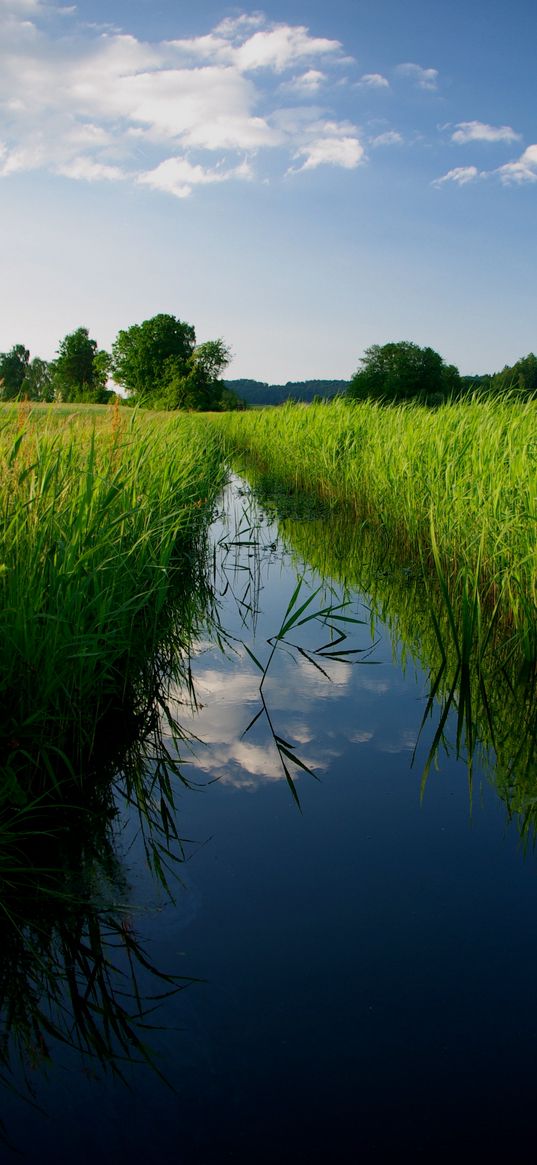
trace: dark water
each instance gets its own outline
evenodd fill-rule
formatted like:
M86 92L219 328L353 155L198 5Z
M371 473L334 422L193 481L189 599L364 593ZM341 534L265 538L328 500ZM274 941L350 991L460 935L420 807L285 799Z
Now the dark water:
M229 516L215 530L220 613L228 644L225 654L208 639L197 646L193 666L200 709L193 715L181 702L173 709L200 741L183 750L184 773L195 786L179 793L179 820L186 853L172 901L148 870L131 815L116 843L125 877L120 896L128 925L137 931L155 967L200 980L161 1003L149 1020L160 1028L146 1033L162 1078L145 1065L123 1064L127 1087L97 1064L51 1042L52 1064L28 1067L37 1110L5 1088L3 1114L12 1144L27 1162L161 1160L176 1162L377 1161L408 1154L436 1159L470 1155L484 1161L496 1148L519 1159L533 1147L533 1113L537 1076L537 866L532 846L495 785L488 740L474 759L471 788L465 756L458 759L452 713L423 792L421 780L439 717L434 715L420 731L431 681L397 643L388 623L371 617L371 597L353 593L343 609L343 592L325 588L304 608L303 618L324 607L360 622L327 621L348 634L341 644L319 618L290 629L275 651L260 692L261 672L244 645L264 667L299 577L304 576L295 611L321 583L296 550L282 547L274 527L263 525L254 535L239 517L248 500L236 495ZM141 968L137 977L140 993L158 993L153 978ZM283 763L301 802L297 809ZM18 1159L6 1146L5 1161Z

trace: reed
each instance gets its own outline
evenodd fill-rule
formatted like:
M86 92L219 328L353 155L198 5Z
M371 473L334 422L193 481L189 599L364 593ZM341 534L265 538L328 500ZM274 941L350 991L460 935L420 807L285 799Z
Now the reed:
M294 488L352 508L357 523L376 531L410 561L416 559L441 577L452 608L459 613L465 596L474 596L474 620L478 609L492 611L504 630L513 630L528 662L537 659L537 545L535 535L537 515L537 404L502 398L446 404L434 411L414 403L388 407L372 402L352 404L342 400L307 407L294 405L211 417L210 424L223 434L231 456L246 455Z
M96 751L99 726L129 701L133 680L163 637L172 597L188 585L225 472L217 435L202 431L189 417L140 416L122 409L30 409L24 406L0 410L0 593L1 803L24 803L28 787L54 786L65 775L81 782Z
M285 478L277 482L273 476L251 467L246 473L261 507L278 521L280 535L300 573L308 562L323 580L362 592L370 612L372 637L382 627L389 632L394 656L404 669L416 667L428 677L421 681L424 699L418 754L422 757L421 784L424 793L431 769L443 755L458 755L466 762L471 796L474 770L487 775L499 794L524 839L534 843L537 836L537 799L535 792L537 773L537 670L525 657L524 642L508 627L503 629L494 607L483 609L476 589L463 591L458 608L454 607L442 573L423 571L420 562L409 563L407 554L367 525L358 528L352 508L316 503L310 498L288 492Z

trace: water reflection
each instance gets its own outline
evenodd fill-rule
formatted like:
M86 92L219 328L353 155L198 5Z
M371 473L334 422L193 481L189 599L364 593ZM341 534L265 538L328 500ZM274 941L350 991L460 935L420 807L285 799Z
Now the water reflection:
M322 725L327 704L352 689L358 725L343 732L354 743L372 741L383 753L408 753L424 792L431 769L444 757L456 756L466 763L471 797L474 770L488 774L523 833L534 830L537 718L534 671L507 629L495 625L494 611L480 610L469 635L464 610L455 621L433 572L410 566L397 552L342 509L308 502L285 489L275 493L273 481L249 469L253 498L248 498L248 487L235 485L229 504L238 532L230 536L223 527L215 533L219 551L215 585L226 604L227 662L205 644L205 656L197 660L196 677L205 707L196 719L196 731L211 747L191 761L197 768L232 785L252 787L286 775L276 738L283 738L307 768L322 774L340 748L335 737L328 747L319 747L321 733L313 736L312 725ZM358 622L345 628L350 637L330 659L318 659L323 605L336 607L351 600L350 617ZM316 603L322 614L299 628L298 641L291 626L279 640L278 631L298 577L303 580L305 602L323 581ZM415 676L419 715L400 724L396 708L401 677ZM374 722L364 720L367 693L387 699L380 720L378 699L374 704ZM261 686L269 707L260 704L259 679L277 640L277 653ZM278 725L257 724L256 715L270 716L273 708ZM315 660L322 670L315 676Z
M60 818L39 805L33 820L20 811L16 837L4 819L0 987L4 1077L40 1100L37 1072L74 1066L75 1060L128 1077L131 1063L152 1058L154 1024L171 1028L177 1017L170 1002L198 966L180 964L177 933L183 886L177 883L168 943L147 944L147 918L134 909L136 870L146 862L164 889L186 851L175 790L197 782L210 787L214 798L185 795L183 809L198 844L219 831L219 850L200 849L193 864L205 895L204 910L189 921L191 942L211 983L211 998L189 1032L183 1027L166 1066L183 1099L180 1109L157 1098L145 1119L146 1152L155 1153L162 1114L162 1150L170 1154L183 1139L191 1148L184 1161L223 1159L234 1152L226 1122L245 1134L236 1159L253 1161L275 1112L299 1160L299 1125L317 1121L326 1147L341 1113L351 1129L358 1103L384 1126L386 1089L399 1098L401 1120L409 1110L420 1121L420 1095L433 1112L432 1064L448 1099L470 1021L462 1017L459 984L467 983L470 952L479 986L471 997L489 1055L492 1043L481 986L487 979L491 1011L502 1025L495 984L522 974L523 916L533 899L516 852L498 853L484 874L481 854L456 822L468 824L467 797L452 800L448 782L427 788L423 812L417 813L421 777L434 757L441 767L459 753L467 764L483 763L524 832L533 822L534 738L533 682L508 643L494 639L467 681L472 699L462 706L472 732L460 732L460 653L441 646L449 640L438 592L340 513L312 511L289 495L278 499L254 482L261 509L244 484L232 487L215 528L209 575L198 579L197 647L191 664L182 623L164 637L121 718L122 733L102 737L99 774L91 804L65 805ZM485 924L476 936L477 910L467 897L482 880ZM512 931L510 905L499 922L497 902L511 885L515 909ZM285 765L306 812L299 818L287 793ZM491 949L501 948L502 971L492 975L483 930ZM487 847L495 826L494 813L480 827ZM343 1072L329 1071L316 1075L311 1066L342 1063ZM285 1124L280 1091L293 1100ZM112 1116L101 1140L117 1125L115 1093ZM320 1086L324 1107L311 1111ZM513 1029L503 1017L505 1044ZM440 1064L439 1043L451 1056ZM316 1148L305 1136L306 1155Z
M176 959L169 968L153 958L144 941L146 922L135 885L140 867L147 867L165 902L183 890L175 875L186 854L178 817L177 792L189 785L180 761L187 744L179 710L196 705L189 656L190 641L211 617L213 598L206 547L200 544L187 566L164 619L161 613L156 641L144 664L126 673L122 697L109 705L96 725L91 753L66 777L64 762L48 789L32 764L26 781L22 768L14 799L9 781L3 781L0 810L0 1077L8 1100L15 1093L28 1102L39 1102L43 1082L57 1072L107 1073L125 1079L133 1066L142 1063L160 1075L152 1041L162 1007L191 981L187 973L178 974ZM169 706L171 688L182 695L176 717ZM13 1130L0 1121L7 1144Z

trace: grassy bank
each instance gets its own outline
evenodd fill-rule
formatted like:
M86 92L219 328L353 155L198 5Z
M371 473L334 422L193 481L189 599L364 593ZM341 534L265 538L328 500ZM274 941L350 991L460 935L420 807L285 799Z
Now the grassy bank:
M215 496L222 483L224 471L218 440L186 417L141 416L117 409L31 408L25 406L0 409L0 569L1 611L0 663L2 800L23 800L27 784L51 784L66 772L82 780L96 751L100 725L108 721L109 736L119 722L121 709L131 702L133 682L167 630L171 600L195 582L196 563Z
M428 680L421 679L424 736L433 742L421 773L424 787L433 761L440 755L456 753L466 761L470 783L474 769L489 776L523 835L537 835L537 808L534 789L537 772L537 727L536 678L534 669L526 665L515 635L503 634L499 622L487 639L488 621L483 615L481 638L476 633L465 642L454 636L450 610L443 600L442 591L434 572L422 572L419 562L413 567L402 561L397 548L367 526L358 530L350 507L312 505L305 496L274 491L274 476L251 469L245 473L263 510L275 516L283 542L296 560L297 573L308 562L321 576L363 594L370 611L373 635L389 633L392 649L404 669L416 667Z
M444 405L435 412L415 404L387 408L374 403L350 404L344 402L225 415L212 418L232 452L245 454L294 487L352 507L357 521L380 531L403 559L420 558L435 569L454 619L479 621L483 610L494 613L504 632L514 631L526 659L537 658L537 617L536 610L537 554L535 527L537 515L537 405L503 399Z

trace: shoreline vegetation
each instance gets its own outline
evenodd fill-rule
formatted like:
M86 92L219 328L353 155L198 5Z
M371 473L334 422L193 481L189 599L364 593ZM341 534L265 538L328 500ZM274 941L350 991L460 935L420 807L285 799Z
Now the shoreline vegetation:
M439 582L454 639L507 640L529 667L537 661L537 549L534 530L537 517L537 458L536 403L505 396L444 404L433 410L413 401L387 407L374 401L355 403L340 400L307 406L285 405L277 409L211 416L204 422L223 436L229 456L246 456L289 487L353 509L358 537L361 526L378 532L407 564L419 562L425 572L432 571Z
M196 604L192 597L201 592L206 530L225 475L220 441L185 414L166 416L122 410L118 407L93 408L15 405L0 409L0 456L3 468L0 490L0 534L2 754L2 805L24 805L29 794L38 795L50 787L61 801L63 784L83 787L87 776L100 762L103 736L118 741L128 734L128 721L136 718L137 680L170 634L187 648Z
M358 537L354 513L350 506L330 504L289 490L287 481L242 460L241 470L262 510L277 521L280 537L293 558L298 573L308 564L322 579L362 595L370 612L371 632L376 637L380 623L387 629L393 655L404 671L416 669L426 677L421 728L415 746L415 760L419 752L422 796L432 765L436 766L442 753L448 756L454 752L467 764L470 804L476 758L481 773L487 775L507 807L509 818L515 818L523 840L537 834L537 806L534 793L537 765L537 711L534 670L525 666L511 636L492 635L487 643L478 639L476 625L466 640L453 634L452 613L434 573L423 571L419 562L413 564L376 528L361 525ZM429 741L425 755L420 745L422 736Z

